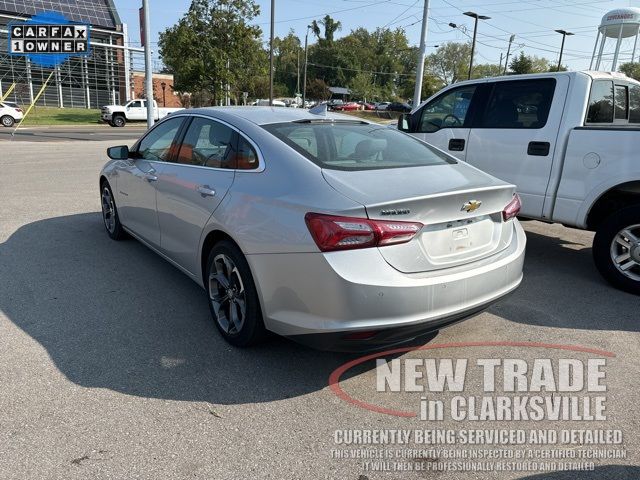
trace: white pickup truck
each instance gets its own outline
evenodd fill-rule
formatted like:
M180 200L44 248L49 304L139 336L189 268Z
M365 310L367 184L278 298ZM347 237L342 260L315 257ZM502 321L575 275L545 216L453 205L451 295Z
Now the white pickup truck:
M640 295L640 83L621 74L602 72L560 72L545 74L509 76L457 83L447 87L398 120L398 128L415 136L494 176L517 185L523 204L521 216L597 232L592 246L595 264L604 277L617 287Z
M147 100L136 99L129 102L125 106L115 105L109 105L101 107L101 120L109 124L114 127L124 127L127 122L139 122L147 120ZM182 110L181 108L158 108L157 104L154 100L154 116L156 121L161 119L172 113Z

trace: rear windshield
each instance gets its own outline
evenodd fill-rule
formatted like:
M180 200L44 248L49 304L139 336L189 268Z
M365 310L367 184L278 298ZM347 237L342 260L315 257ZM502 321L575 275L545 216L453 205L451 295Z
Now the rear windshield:
M328 122L308 123L295 123L266 124L265 129L322 168L338 170L359 170L399 168L451 164L456 163L455 159L400 131L384 126L361 123Z

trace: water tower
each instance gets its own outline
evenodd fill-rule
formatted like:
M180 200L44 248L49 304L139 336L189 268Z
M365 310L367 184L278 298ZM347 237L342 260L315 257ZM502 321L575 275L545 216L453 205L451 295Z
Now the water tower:
M619 63L637 61L636 52L640 30L640 8L629 7L613 10L604 15L600 24L591 60L590 69L610 71L615 71Z

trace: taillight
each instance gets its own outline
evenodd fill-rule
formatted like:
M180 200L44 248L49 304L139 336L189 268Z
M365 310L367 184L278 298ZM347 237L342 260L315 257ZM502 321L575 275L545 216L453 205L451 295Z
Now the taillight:
M321 251L329 251L355 249L391 245L409 242L423 227L422 223L412 222L401 222L365 219L365 218L344 217L313 213L306 213L305 220L315 242Z
M516 217L520 213L522 205L521 200L518 194L515 194L512 201L506 206L502 213L504 222Z
M15 110L19 113L21 113L24 111L20 108L16 108Z

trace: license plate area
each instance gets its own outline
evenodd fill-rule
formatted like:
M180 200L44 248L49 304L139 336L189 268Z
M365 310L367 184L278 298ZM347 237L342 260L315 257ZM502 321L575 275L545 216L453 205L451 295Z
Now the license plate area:
M431 263L438 265L453 263L482 256L495 250L499 245L501 223L496 221L491 214L472 218L425 226L422 231L421 240L422 247Z

